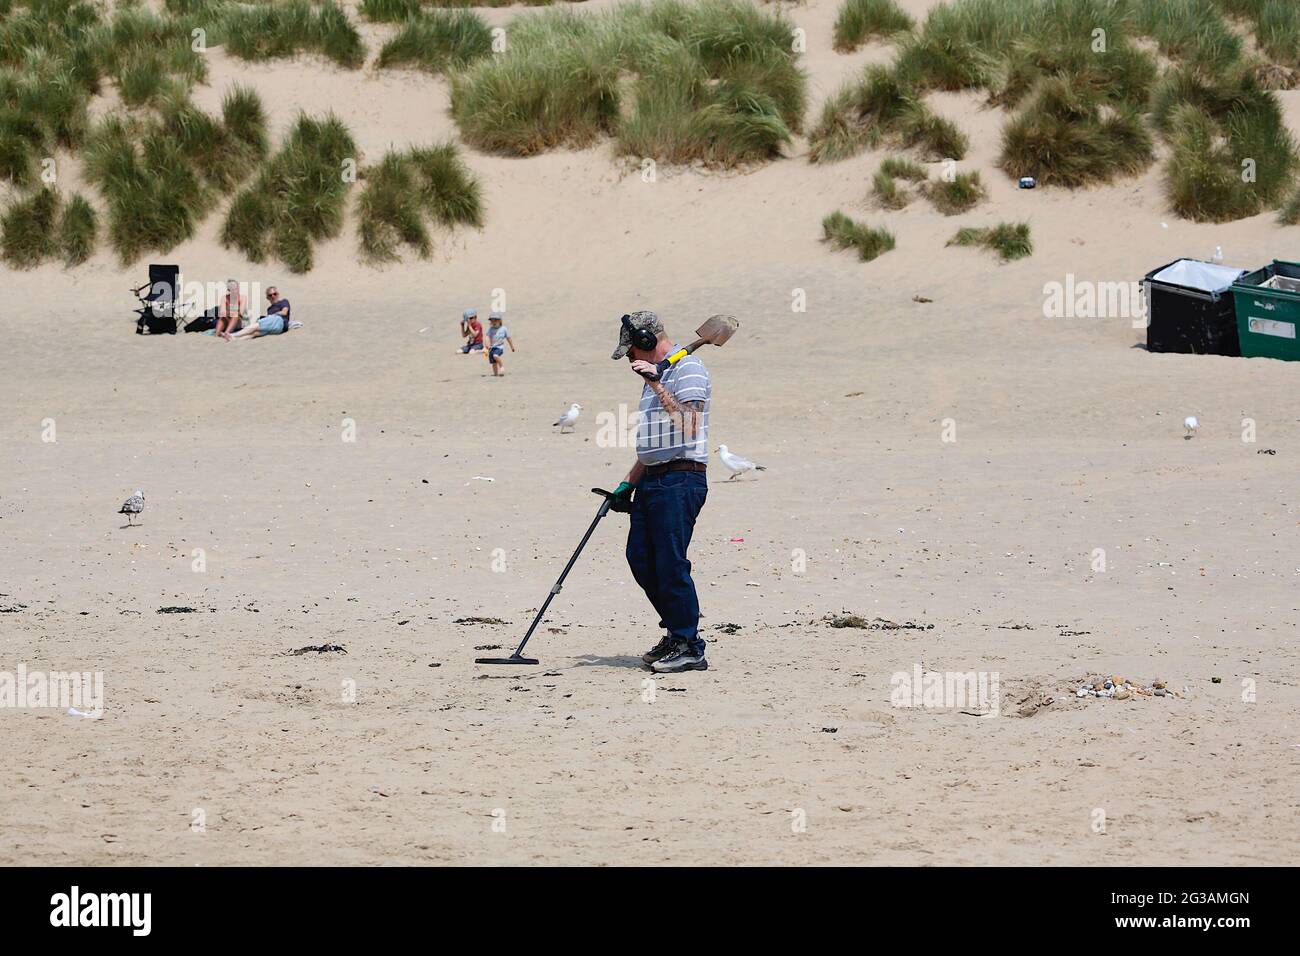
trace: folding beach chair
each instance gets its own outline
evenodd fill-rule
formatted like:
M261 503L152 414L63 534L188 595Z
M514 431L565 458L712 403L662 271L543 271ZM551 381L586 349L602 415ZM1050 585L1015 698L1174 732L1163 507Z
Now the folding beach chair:
M175 334L177 330L177 317L176 310L180 270L179 266L164 264L150 264L149 269L149 283L132 290L140 302L140 308L136 309L138 334Z

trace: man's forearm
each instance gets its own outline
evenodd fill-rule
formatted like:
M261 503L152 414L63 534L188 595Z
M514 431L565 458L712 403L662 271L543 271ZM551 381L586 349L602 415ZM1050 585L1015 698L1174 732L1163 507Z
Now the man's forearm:
M643 475L645 467L638 459L629 471L624 480L629 484L634 485L638 484Z
M697 435L702 407L699 402L690 402L685 405L677 401L674 395L659 382L653 382L650 386L659 399L662 406L675 428L681 432L687 442L694 441Z

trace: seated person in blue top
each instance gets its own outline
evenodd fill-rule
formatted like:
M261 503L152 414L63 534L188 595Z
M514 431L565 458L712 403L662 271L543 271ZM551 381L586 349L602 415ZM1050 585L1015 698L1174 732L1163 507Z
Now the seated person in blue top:
M269 303L267 313L246 328L232 335L228 334L223 337L229 340L279 334L302 327L303 323L291 319L291 308L288 300L280 296L278 288L273 285L267 288L266 297Z

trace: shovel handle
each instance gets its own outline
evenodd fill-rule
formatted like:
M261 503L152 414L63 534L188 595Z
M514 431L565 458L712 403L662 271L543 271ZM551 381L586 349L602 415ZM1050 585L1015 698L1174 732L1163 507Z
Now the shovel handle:
M653 375L649 374L643 375L648 381L658 381L668 369L692 353L703 344L707 344L709 340L700 338L689 345L674 352L659 362Z

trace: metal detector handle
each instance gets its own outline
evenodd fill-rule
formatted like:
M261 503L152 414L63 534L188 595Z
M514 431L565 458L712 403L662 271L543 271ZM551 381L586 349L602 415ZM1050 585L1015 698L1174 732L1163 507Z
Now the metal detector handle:
M601 520L610 510L613 493L593 487L592 492L604 497L602 503L582 539L546 598L514 653L513 657L518 657L545 614L554 596L560 592L565 579Z
M598 521L606 515L612 506L612 502L615 496L613 492L598 488L592 488L591 491L596 494L602 496L604 500L597 513L595 521ZM585 545L586 539L584 536L583 542ZM591 534L589 530L588 536Z

